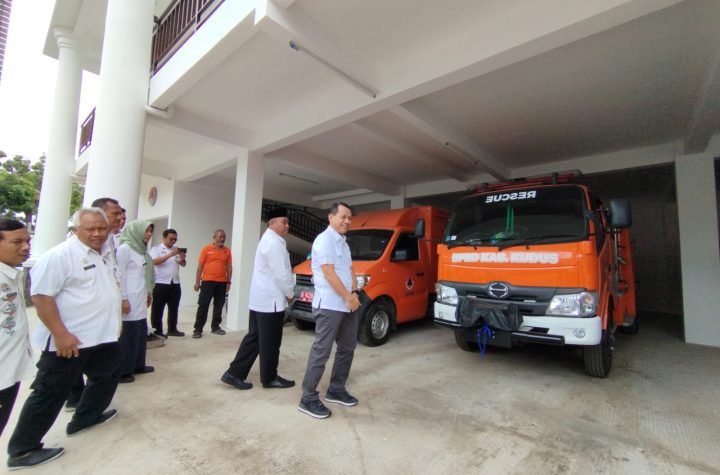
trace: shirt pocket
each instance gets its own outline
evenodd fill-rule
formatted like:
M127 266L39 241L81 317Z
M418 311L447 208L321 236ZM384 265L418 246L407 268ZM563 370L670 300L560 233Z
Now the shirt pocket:
M102 271L105 269L100 269L94 264L91 264L79 267L74 276L70 279L69 286L72 287L76 287L83 290L89 290L96 287L98 279L98 272Z

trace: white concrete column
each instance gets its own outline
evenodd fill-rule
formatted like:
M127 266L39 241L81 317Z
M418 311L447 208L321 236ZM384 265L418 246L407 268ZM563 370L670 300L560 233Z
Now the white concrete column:
M680 240L685 340L689 343L720 347L720 293L718 289L720 285L720 252L718 246L718 227L713 158L708 155L701 154L676 157L675 164Z
M118 199L127 212L128 219L136 219L137 213L144 144L146 114L144 108L147 102L152 35L154 2L146 0L108 0L99 85L98 103L96 109L91 158L89 163L84 198L85 206L98 198L106 196Z
M404 195L400 195L396 196L392 196L390 200L390 209L399 209L404 208L408 206L408 201L405 197Z
M260 225L264 178L264 156L257 154L250 154L245 151L238 156L236 175L231 248L233 255L233 280L228 304L227 323L228 327L235 330L248 329L248 308L250 284L254 265L254 258L261 230Z
M55 27L54 33L59 49L57 75L46 160L40 195L36 226L32 249L33 260L52 247L65 239L69 215L75 155L80 95L82 78L81 53L78 45L70 30Z

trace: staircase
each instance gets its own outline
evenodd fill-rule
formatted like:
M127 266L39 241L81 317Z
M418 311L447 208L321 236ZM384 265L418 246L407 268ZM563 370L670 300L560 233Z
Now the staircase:
M309 251L311 244L319 233L325 230L328 225L328 223L305 210L291 207L286 205L284 207L288 210L288 217L290 225L290 234L305 242L307 246L301 246L293 245L293 240L297 244L297 240L288 239L288 248L290 253L291 263L294 266L305 260ZM266 222L269 211L279 206L284 206L276 202L263 200L261 216L262 221Z

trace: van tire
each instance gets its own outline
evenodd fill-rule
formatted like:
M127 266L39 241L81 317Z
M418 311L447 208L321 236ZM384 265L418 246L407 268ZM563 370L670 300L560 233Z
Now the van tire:
M458 347L464 351L471 352L476 352L479 350L479 346L477 343L468 341L466 337L466 331L463 329L455 329L454 332L456 342Z
M372 303L361 317L359 325L358 338L360 342L369 347L381 346L387 342L395 318L394 309L391 303L384 299L378 299Z
M612 358L614 337L610 328L603 331L600 345L583 346L583 355L585 370L588 375L599 378L605 378L610 372L612 365Z
M305 331L313 329L315 326L314 322L310 322L308 321L295 318L293 318L293 321L294 325L298 330Z

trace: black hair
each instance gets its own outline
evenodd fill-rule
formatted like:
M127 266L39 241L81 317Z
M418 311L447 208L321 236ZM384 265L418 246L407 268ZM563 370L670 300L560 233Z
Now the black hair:
M13 219L0 219L0 240L4 239L3 232L6 231L13 231L26 228L24 223L20 221Z
M162 234L163 238L167 237L170 234L176 234L177 236L177 231L171 228L167 228L169 229L164 230Z
M330 214L335 215L337 214L340 206L346 207L346 208L350 210L350 211L352 215L353 211L351 207L347 204L343 202L337 202L333 203L330 210Z
M104 198L99 198L93 201L91 205L93 207L97 207L103 209L107 206L108 202L119 206L119 201L115 199L107 197L102 197Z

